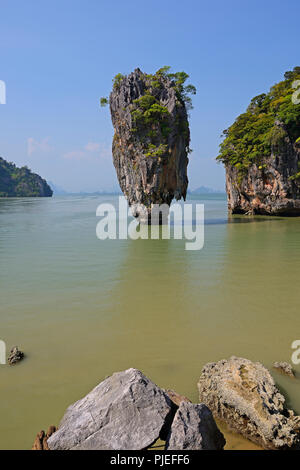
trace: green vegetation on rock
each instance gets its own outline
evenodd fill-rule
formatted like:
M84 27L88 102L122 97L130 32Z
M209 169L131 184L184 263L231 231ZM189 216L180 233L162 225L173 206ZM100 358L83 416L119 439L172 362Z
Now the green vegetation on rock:
M108 98L106 97L101 97L100 100L100 105L101 107L105 107L108 103Z
M300 135L300 104L295 104L292 99L295 92L295 87L294 82L300 79L300 67L295 67L293 70L285 73L284 80L273 86L267 94L262 94L253 98L245 113L241 114L231 126L223 132L224 139L220 146L220 154L216 159L222 162L236 167L243 174L253 163L262 166L263 159L270 156L274 147L279 149L287 132L290 138L293 143L299 141ZM283 128L275 124L279 122L285 127Z
M178 106L185 106L186 111L192 109L192 100L190 95L196 95L196 89L194 85L189 84L185 84L189 77L188 73L182 72L170 73L170 66L165 66L157 70L156 74L142 74L143 80L145 85L144 94L139 98L133 101L130 111L133 125L132 130L133 134L138 133L144 136L145 150L145 156L162 157L167 155L168 145L168 138L170 131L169 121L171 117L167 107L160 102L160 91L163 87L164 81L169 80L175 91L176 97L176 102ZM188 123L182 119L178 124L178 133L188 136L189 132ZM113 90L119 89L122 82L126 77L120 73L113 78ZM100 103L101 107L106 106L109 101L107 97L100 97ZM187 149L188 154L192 151L189 147Z
M189 95L196 93L196 88L192 85L185 85L186 80L190 77L185 72L169 73L170 67L166 66L160 69L154 74L143 74L144 79L146 86L144 93L141 97L133 101L131 112L133 123L133 132L145 133L145 141L148 141L148 145L146 145L145 156L160 157L167 156L168 144L168 138L170 131L170 126L168 125L170 118L170 114L166 106L162 105L159 99L159 91L165 80L170 80L175 90L178 106L185 105L186 109L192 109L192 101ZM178 124L178 132L188 133L188 125L183 126L180 121ZM192 151L188 148L188 152Z
M31 172L26 166L19 168L0 157L0 197L45 197L43 196L52 197L53 192L47 182L38 175Z

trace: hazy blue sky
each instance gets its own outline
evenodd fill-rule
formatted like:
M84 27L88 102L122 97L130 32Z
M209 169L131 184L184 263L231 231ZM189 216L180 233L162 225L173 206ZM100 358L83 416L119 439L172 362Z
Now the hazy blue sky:
M299 30L300 0L212 0L208 1L194 0L177 1L163 0L42 0L0 0L0 79L7 83L7 105L0 105L0 155L19 165L25 164L49 180L71 191L85 191L108 190L117 186L110 150L113 132L108 109L99 108L99 97L109 95L113 76L119 72L126 74L138 67L147 72L153 72L164 65L171 65L174 71L185 70L198 90L191 117L192 152L189 167L190 189L204 184L221 190L224 186L224 169L215 162L221 134L246 107L252 97L267 90L275 82L281 80L284 72L300 64Z

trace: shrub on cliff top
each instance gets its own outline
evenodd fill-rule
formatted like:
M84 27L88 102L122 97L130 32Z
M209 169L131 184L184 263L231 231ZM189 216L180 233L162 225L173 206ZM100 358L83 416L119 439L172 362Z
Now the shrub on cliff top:
M279 146L284 133L275 124L276 121L282 122L292 142L295 143L300 135L300 104L294 104L298 102L292 99L293 95L297 94L295 87L295 81L300 79L300 67L296 67L291 71L289 71L284 74L285 79L272 87L268 93L259 95L252 99L245 113L241 114L231 126L223 132L224 139L220 146L220 153L216 160L218 160L236 167L240 171L245 171L250 166L255 163L260 164L264 157L270 156L272 146L275 145Z
M178 106L184 106L187 110L192 109L192 101L190 95L196 95L196 89L192 84L187 85L185 84L189 77L188 73L182 72L170 73L170 66L165 66L157 70L156 74L142 74L144 85L143 95L133 101L129 108L131 113L133 126L131 130L134 135L137 131L143 137L145 148L145 154L148 156L168 156L167 148L168 138L170 131L169 121L171 117L169 112L166 106L160 102L159 93L159 89L164 86L165 80L169 80L176 93L176 101ZM178 129L178 133L182 133L189 139L188 123L180 121L176 123ZM121 74L117 74L113 80L113 86L114 90L118 89L125 76ZM102 107L108 105L108 98L102 97L99 102ZM190 154L191 150L187 145L187 150Z

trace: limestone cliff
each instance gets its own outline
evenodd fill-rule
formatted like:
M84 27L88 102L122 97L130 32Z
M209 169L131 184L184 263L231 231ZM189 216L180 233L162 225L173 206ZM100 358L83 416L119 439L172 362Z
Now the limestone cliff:
M228 196L228 208L231 213L240 213L274 215L300 215L300 106L297 95L300 84L300 67L296 67L294 70L285 74L285 80L273 86L268 94L259 95L252 100L246 112L239 116L231 127L224 132L225 139L221 145L221 150L218 159L224 163L226 170L226 188Z
M159 71L154 75L147 75L137 69L128 76L117 76L109 100L112 121L115 131L112 148L113 160L120 186L129 203L135 216L140 218L140 221L151 222L150 214L152 205L165 203L169 205L173 199L185 199L188 185L187 170L190 136L186 106L183 96L182 85L175 81L167 74ZM141 204L146 207L146 215L141 213Z
M300 162L300 146L292 142L283 124L277 121L276 126L280 127L284 136L280 145L272 145L271 154L269 157L263 157L258 165L255 163L249 167L246 175L240 176L238 169L232 165L226 164L226 188L228 196L228 204L229 210L233 213L264 214L267 215L300 215L300 188L299 179L293 179L293 177L299 170L298 162Z

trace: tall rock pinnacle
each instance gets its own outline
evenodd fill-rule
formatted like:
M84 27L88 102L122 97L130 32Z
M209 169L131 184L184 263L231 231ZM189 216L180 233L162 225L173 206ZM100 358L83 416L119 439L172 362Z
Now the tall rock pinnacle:
M182 72L178 74L167 74L165 68L160 70L154 75L148 75L137 69L128 76L116 75L114 85L109 100L111 116L115 132L112 145L113 161L121 189L126 197L134 215L142 222L151 223L151 209L154 204L170 204L173 199L185 199L188 185L187 170L190 136L186 105L190 99L186 97L186 92L195 93L195 89L190 85L191 91L182 85L188 76Z

